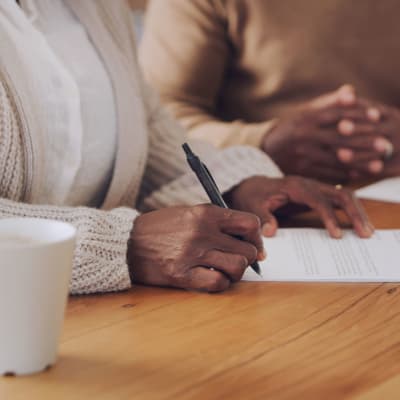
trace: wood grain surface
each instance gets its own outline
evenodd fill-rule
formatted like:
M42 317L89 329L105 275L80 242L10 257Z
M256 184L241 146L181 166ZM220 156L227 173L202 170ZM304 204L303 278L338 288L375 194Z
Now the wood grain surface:
M400 399L400 284L293 284L241 282L225 293L214 295L167 289L136 287L126 293L71 298L68 305L58 364L48 372L28 377L0 378L0 400L6 400L83 400L140 399L147 400L170 399L194 400L233 399L341 399ZM400 205L371 202L364 202L376 228L400 228ZM291 222L297 226L303 223L316 224L314 216L308 215Z

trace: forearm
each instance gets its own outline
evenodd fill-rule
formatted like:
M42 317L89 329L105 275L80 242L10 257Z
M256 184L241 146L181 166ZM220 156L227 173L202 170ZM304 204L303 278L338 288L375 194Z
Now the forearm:
M223 150L218 150L204 142L196 142L192 141L191 145L196 153L198 154L208 167L212 174L219 188L223 193L227 192L249 177L258 176L281 177L282 174L278 167L263 153L260 150L246 146L239 146L233 147ZM200 185L196 177L188 167L186 167L186 173L155 191L150 195L144 199L144 209L155 209L160 208L166 205L180 205L182 204L191 205L210 202L204 190Z
M276 123L276 119L267 120L262 122L248 122L238 119L230 121L226 121L216 118L213 113L197 105L182 100L178 101L168 98L163 98L164 102L167 108L177 119L185 129L191 138L207 141L216 147L222 148L239 145L245 145L260 148L264 137L272 130Z

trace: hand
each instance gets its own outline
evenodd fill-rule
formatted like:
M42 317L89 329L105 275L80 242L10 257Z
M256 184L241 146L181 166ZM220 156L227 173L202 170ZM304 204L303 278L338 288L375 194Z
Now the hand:
M339 122L338 129L342 136L347 136L351 147L339 149L341 150L344 163L347 160L351 161L353 168L351 173L355 178L363 174L369 174L370 176L383 177L400 175L400 110L396 108L361 98L357 98L356 102L367 110L367 115L368 119L371 123L366 124L362 121L355 119L346 119ZM371 147L372 144L379 151L380 157L374 160L366 162L365 150ZM354 149L358 149L357 153Z
M289 210L288 205L304 205L311 209L315 210L322 220L331 237L340 238L342 234L335 212L335 208L341 209L346 213L356 232L362 238L370 237L373 232L373 228L361 205L355 197L352 192L343 188L339 190L332 186L309 179L293 176L282 178L253 177L246 180L226 195L226 199L233 208L240 210L255 213L262 221L262 233L266 236L273 236L279 226L273 213L284 209Z
M260 222L257 216L243 212L225 209L210 205L201 205L193 207L175 207L167 208L141 215L135 221L128 247L128 263L133 282L142 283L150 285L167 286L216 292L226 290L232 282L236 282L240 280L246 268L257 259L261 260L265 258L260 228ZM240 235L244 241L236 239L232 235Z
M265 136L262 145L263 150L274 159L274 160L286 174L293 174L316 178L336 183L345 182L353 177L350 171L360 169L359 165L382 159L382 151L379 146L375 145L375 134L370 134L368 138L355 138L349 139L349 135L341 135L339 127L342 121L359 121L366 129L375 130L376 121L372 121L368 118L367 107L363 104L358 103L353 87L347 85L334 92L319 97L300 106L291 114L280 120L272 131ZM362 151L360 157L358 154L360 146ZM348 157L351 150L352 155Z

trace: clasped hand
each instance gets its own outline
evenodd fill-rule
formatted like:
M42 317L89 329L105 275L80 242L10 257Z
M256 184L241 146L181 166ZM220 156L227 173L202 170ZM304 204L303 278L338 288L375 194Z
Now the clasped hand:
M380 178L400 174L400 111L393 107L375 102L358 96L350 85L346 85L337 90L302 104L297 107L288 115L277 122L273 130L265 135L262 145L263 150L270 155L286 174L293 174L310 177L336 183L362 179Z

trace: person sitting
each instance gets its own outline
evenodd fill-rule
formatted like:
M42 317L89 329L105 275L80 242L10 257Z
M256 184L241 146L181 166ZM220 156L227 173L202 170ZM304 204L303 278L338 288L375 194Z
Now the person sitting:
M261 233L261 220L265 234L275 234L276 222L273 212L290 203L302 204L317 210L332 237L340 237L341 232L333 209L338 207L346 211L357 233L364 238L370 236L373 230L363 210L351 192L297 177L283 177L278 167L262 152L253 148L239 147L218 151L208 144L197 142L192 144L209 166L233 211L205 204L208 198L188 168L181 147L186 138L181 128L163 111L154 93L142 80L137 61L132 23L127 2L120 0L35 0L29 1L2 0L0 4L0 218L17 217L34 217L54 219L72 223L78 230L70 292L76 294L125 290L135 283L214 291L224 290L239 280L248 264L265 257ZM233 236L239 235L245 240L241 241Z
M159 92L163 101L192 137L204 139L220 147L242 144L247 144L263 150L275 161L284 173L300 175L337 183L376 179L400 174L400 79L396 79L400 65L397 15L400 11L400 4L393 0L374 1L368 0L356 5L338 0L285 2L261 0L214 1L204 0L151 0L147 9L145 31L141 44L140 59L147 78Z

